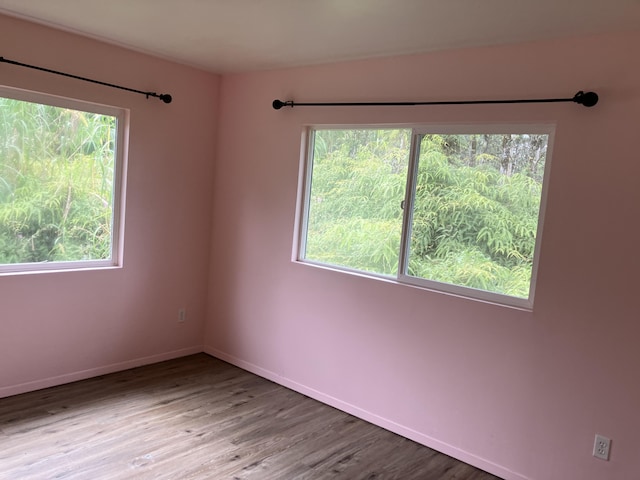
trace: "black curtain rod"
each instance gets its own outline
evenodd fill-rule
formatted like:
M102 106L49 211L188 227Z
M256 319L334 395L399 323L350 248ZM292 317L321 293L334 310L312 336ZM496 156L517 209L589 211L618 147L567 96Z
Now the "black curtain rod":
M7 63L50 73L76 79L109 87L128 91L144 95L148 98L151 97L157 97L165 103L171 103L172 99L172 96L168 94L158 94L154 92L147 92L117 85L100 81L79 76L58 71L32 65L0 57L0 62Z
M289 101L274 100L272 104L273 108L278 110L284 107L305 106L405 106L428 105L459 105L482 104L502 104L525 103L545 103L572 102L580 104L586 107L592 107L598 103L598 95L594 92L587 92L579 91L573 97L569 98L533 99L503 100L482 100L460 101L439 101L417 102L328 102L308 103Z

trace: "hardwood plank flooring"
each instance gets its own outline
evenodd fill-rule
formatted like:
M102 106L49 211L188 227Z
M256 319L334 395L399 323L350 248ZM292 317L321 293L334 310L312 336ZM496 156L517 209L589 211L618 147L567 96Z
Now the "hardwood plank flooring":
M198 479L261 480L379 480L383 479L422 480L500 480L494 476L209 356L200 354L11 397L0 400L0 479L23 480L110 480L131 479L194 480Z

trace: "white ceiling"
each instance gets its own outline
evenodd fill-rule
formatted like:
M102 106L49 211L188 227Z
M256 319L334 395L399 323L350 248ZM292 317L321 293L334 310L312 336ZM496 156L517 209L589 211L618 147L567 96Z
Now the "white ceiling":
M502 44L606 32L640 30L640 0L0 0L0 12L57 27L214 72L223 73L258 70L475 46Z

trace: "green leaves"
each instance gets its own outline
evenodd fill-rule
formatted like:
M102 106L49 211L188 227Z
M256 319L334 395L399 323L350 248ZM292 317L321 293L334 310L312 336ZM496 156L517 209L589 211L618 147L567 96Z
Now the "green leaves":
M105 259L110 257L116 121L115 117L4 98L0 98L0 264Z
M529 295L547 144L545 135L512 134L445 135L421 135L413 206L408 268L408 274L415 277L524 298ZM315 144L306 241L306 259L385 275L397 275L401 243L403 212L399 205L405 198L411 132L407 129L315 130Z
M397 274L402 221L401 203L404 198L410 139L410 130L322 130L315 133L315 145L312 186L309 204L309 218L306 242L306 259L386 275Z
M542 187L541 182L529 176L530 168L521 158L515 158L513 164L504 168L495 164L494 160L505 155L498 146L518 144L524 150L524 135L501 135L483 136L482 142L476 139L473 158L454 152L445 152L437 135L425 135L422 140L414 208L409 266L413 276L526 298L529 291ZM447 144L450 151L455 146L460 152L468 149L473 140L472 136L460 135ZM478 145L482 143L491 150L478 153Z

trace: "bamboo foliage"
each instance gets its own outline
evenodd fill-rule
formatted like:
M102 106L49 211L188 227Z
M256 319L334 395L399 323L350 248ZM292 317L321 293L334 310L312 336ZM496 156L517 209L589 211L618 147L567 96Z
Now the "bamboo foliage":
M408 274L417 277L526 298L530 287L547 145L546 135L501 135L425 135L421 137L409 248ZM386 275L396 276L401 242L402 215L401 203L405 196L411 130L381 130L316 130L306 244L306 259Z
M0 264L107 259L111 256L111 243L116 117L4 98L0 98Z
M309 220L306 249L306 257L320 262L393 276L398 270L398 253L400 246L402 218L401 202L404 196L411 130L326 130L316 133L311 197L309 207Z

